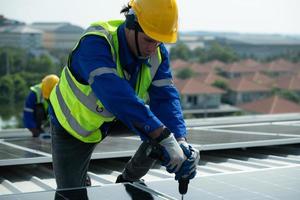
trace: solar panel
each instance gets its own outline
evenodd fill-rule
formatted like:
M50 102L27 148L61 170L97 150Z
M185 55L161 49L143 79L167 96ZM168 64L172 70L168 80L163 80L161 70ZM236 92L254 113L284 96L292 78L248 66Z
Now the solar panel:
M26 137L26 138L7 139L3 140L6 142L17 145L23 147L32 149L40 151L46 153L51 154L51 139L44 139L29 137L31 138Z
M187 138L189 142L193 144L198 148L202 150L212 150L221 149L236 148L249 147L269 145L285 144L300 143L300 137L285 136L273 135L247 134L235 132L216 130L210 129L212 130L189 130L189 134Z
M273 199L298 200L300 195L299 187L300 181L300 165L292 167L278 168L245 172L232 173L206 176L196 178L190 182L188 192L185 196L185 199L192 200L196 200L203 199L207 200L224 199L236 200L245 199L259 199L263 200L268 199ZM182 198L178 191L178 183L173 180L167 180L165 181L153 182L147 183L148 187L178 199Z
M163 194L158 193L149 191L149 190L138 187L131 184L117 184L113 185L109 185L100 187L89 187L86 191L81 189L71 191L78 197L82 195L80 199L85 200L83 199L96 200L102 199L109 200L130 200L134 199L149 200L165 200L172 199ZM41 200L39 199L48 200L53 200L55 195L55 191L40 192L12 195L5 195L1 196L1 200L13 200L17 199L28 200ZM59 192L62 198L62 199L66 199L63 192ZM88 198L85 198L84 192L88 193L87 194Z
M253 126L239 126L223 128L220 129L233 130L247 131L254 132L270 133L283 134L294 134L299 136L300 134L300 126L282 125L255 125Z
M38 138L26 137L20 138L11 138L0 141L2 143L1 150L3 152L0 158L0 166L16 164L39 163L52 162L51 153L51 139L46 140L42 140ZM138 138L133 139L129 139L125 137L107 137L98 145L96 147L92 155L92 159L106 158L123 157L127 157L133 155L137 149L141 142ZM4 143L8 145L4 145ZM18 158L17 160L14 158Z
M101 143L97 145L93 153L92 158L93 159L99 158L103 158L124 157L133 155L141 143L141 142L136 136L136 139L129 139L125 137L106 137Z
M273 125L269 124L257 125L249 126L249 125L237 127L219 126L218 128L206 129L193 129L189 130L188 141L196 146L195 147L201 150L211 150L248 147L274 145L300 143L300 126L278 125ZM1 143L5 143L8 144L2 147L4 152L9 152L3 155L7 157L0 158L0 165L23 164L31 162L34 163L51 162L51 140L28 137L21 137L19 138L9 138L0 140ZM113 136L109 136L96 146L91 159L111 158L118 157L128 157L133 155L141 142L138 136L117 137ZM19 156L17 160L8 156L11 154L16 154ZM15 148L17 153L8 153ZM5 149L7 145L10 146L10 149Z
M33 153L24 151L19 149L14 148L0 143L0 160L9 159L29 158L36 157L40 157L40 155L38 154Z
M0 166L14 165L18 164L35 163L45 162L49 162L51 158L49 158L39 154L27 151L9 146L2 143L0 143Z

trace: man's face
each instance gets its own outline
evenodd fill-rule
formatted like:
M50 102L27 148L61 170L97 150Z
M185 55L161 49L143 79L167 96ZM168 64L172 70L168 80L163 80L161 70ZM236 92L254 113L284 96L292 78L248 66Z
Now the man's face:
M141 56L146 58L147 57L151 56L156 50L156 49L160 43L160 42L157 41L152 39L153 38L148 37L145 33L139 32L138 35L139 46L140 50Z

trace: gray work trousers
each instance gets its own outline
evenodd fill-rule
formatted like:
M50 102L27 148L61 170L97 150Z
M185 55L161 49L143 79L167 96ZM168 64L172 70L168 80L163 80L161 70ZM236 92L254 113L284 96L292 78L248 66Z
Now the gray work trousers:
M60 126L58 127L51 124L52 144L52 150L53 168L56 181L57 185L57 189L73 188L84 187L86 182L86 178L89 165L92 153L97 143L86 143L82 142L71 135L63 128ZM128 161L122 174L124 179L131 181L136 181L145 175L154 164L156 160L153 159L147 156L146 151L150 144L143 142L138 149L133 157Z

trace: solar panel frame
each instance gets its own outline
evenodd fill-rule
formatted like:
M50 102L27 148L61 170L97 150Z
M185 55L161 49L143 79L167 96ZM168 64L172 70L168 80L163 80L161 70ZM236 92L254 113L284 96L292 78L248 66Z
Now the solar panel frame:
M300 137L285 136L281 136L253 134L246 134L242 132L238 133L238 131L230 134L230 130L226 132L222 130L212 129L200 129L198 130L190 130L187 138L189 142L193 144L193 146L200 150L217 150L221 149L240 148L248 147L265 146L284 144L289 144L300 143ZM228 137L228 142L218 142L202 143L214 137L213 139L226 140ZM243 138L247 138L244 141Z
M300 126L292 126L291 124L287 125L283 125L271 124L269 125L256 125L246 126L248 125L243 126L239 126L222 128L222 130L244 131L247 132L266 133L272 133L280 135L287 135L300 136Z
M300 143L300 137L295 134L274 133L250 132L239 130L233 130L236 129L242 129L236 126L245 127L250 127L261 126L289 127L289 129L298 130L298 126L290 126L293 124L300 123L296 121L286 121L279 124L273 125L270 123L261 123L241 125L219 125L216 127L201 127L189 129L188 141L200 150L212 150L236 148L240 148L286 144ZM38 138L27 137L13 138L12 137L5 139L0 139L0 143L5 143L10 146L24 151L25 152L31 152L35 154L39 154L41 156L33 156L29 158L7 159L0 160L0 166L18 164L41 163L52 162L51 155L51 140L46 140L42 141ZM129 157L133 155L141 143L140 138L137 136L132 134L132 136L121 137L109 136L102 141L99 145L97 145L92 155L92 159L112 158L121 157Z
M96 200L100 199L113 200L121 200L119 199L126 200L136 199L151 200L175 200L175 199L165 194L156 191L152 191L151 189L139 186L129 183L125 183L123 184L113 184L101 186L89 187L86 188L87 194L89 200ZM17 199L28 200L41 200L39 199L48 200L53 200L55 195L55 191L53 189L52 191L36 192L19 194L7 195L2 195L0 200L13 200ZM61 197L65 198L61 192L62 196Z
M187 194L185 195L185 199L193 200L204 199L212 200L215 199L228 199L232 200L247 199L275 199L298 200L300 195L299 187L300 181L300 165L293 165L295 166L281 167L270 169L261 169L250 171L235 172L210 175L198 177L190 181ZM161 181L155 181L147 183L147 186L153 189L171 196L177 199L182 198L178 191L178 182L172 179Z

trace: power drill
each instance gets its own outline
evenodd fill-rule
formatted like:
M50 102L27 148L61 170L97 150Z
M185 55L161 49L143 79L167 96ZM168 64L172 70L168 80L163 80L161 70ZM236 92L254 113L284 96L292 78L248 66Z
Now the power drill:
M181 199L183 200L184 195L186 194L188 189L189 179L182 178L178 180L179 184L179 188L177 189L179 189L179 193L180 193L182 198Z
M157 143L155 142L151 142L151 145L150 143L149 148L147 154L148 156L154 159L157 159L161 161L164 161L163 155L163 151L161 146ZM183 200L183 196L187 193L189 181L189 179L182 178L178 180L179 185L178 190L179 188L179 192L182 196L182 200Z

